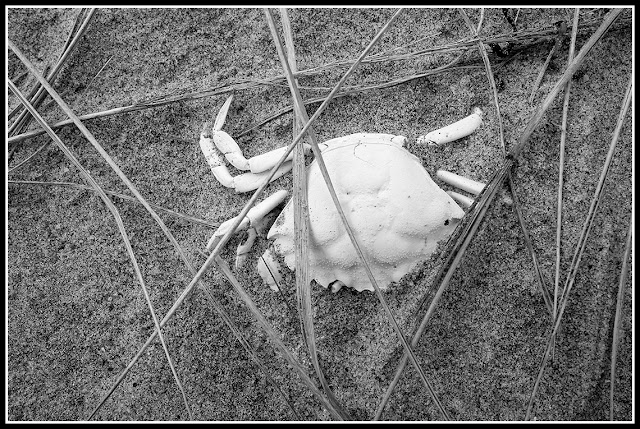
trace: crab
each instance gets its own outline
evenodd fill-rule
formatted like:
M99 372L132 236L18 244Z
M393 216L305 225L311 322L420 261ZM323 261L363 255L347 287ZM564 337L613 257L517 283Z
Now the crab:
M407 137L380 133L357 133L328 140L319 145L338 198L360 246L369 259L371 269L381 289L385 290L409 272L422 260L428 259L436 249L438 243L448 238L465 212L456 202L455 198L464 206L469 204L469 198L454 192L447 193L436 184L417 158L404 148ZM306 169L308 197L309 235L309 275L317 283L336 292L346 285L358 291L374 290L351 243L325 184L317 162L313 161ZM218 114L211 131L206 124L200 138L201 149L214 175L220 183L239 192L248 192L257 188L284 153L285 147L246 160L234 139L221 129L233 97L229 97ZM290 270L295 269L293 202L289 201L266 234L273 244L258 260L257 269L266 284L276 291L281 280L281 269L276 255L280 255ZM251 209L237 230L248 230L248 239L237 248L236 269L245 262L258 231L265 229L265 216L286 200L288 192L283 190L273 194ZM477 108L473 114L455 123L419 138L419 143L442 144L471 134L481 124L481 112ZM454 175L439 175L444 181L467 190L482 188L482 184ZM234 218L221 224L206 245L210 251L235 222ZM235 167L249 172L232 177L219 154ZM278 170L273 180L292 169L290 158ZM469 188L468 182L477 186Z

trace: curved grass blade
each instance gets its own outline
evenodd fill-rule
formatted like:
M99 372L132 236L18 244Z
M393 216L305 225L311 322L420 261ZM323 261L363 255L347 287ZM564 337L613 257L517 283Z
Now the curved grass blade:
M329 401L344 421L353 419L335 396L326 379L318 358L313 321L313 312L311 303L308 254L309 224L307 207L308 202L303 148L301 144L297 144L294 150L294 223L296 292L300 317L304 334L311 360L322 387ZM270 10L266 7L264 11L276 48L279 59L285 72L296 110L294 132L299 133L300 125L304 126L309 120L293 75L296 69L295 53L288 16L285 8L280 10L280 14L287 45L287 59ZM308 128L307 137L311 142L312 146L318 143L313 128Z
M7 170L7 174L10 174L14 172L21 167L27 163L43 150L49 146L50 142L51 141L47 141L32 153L32 154L28 156L13 167ZM14 149L18 146L17 145L13 147L15 148Z
M526 421L530 418L536 394L546 366L555 334L557 333L570 293L575 281L582 255L586 246L587 241L598 207L602 194L603 187L608 174L610 164L613 158L616 145L627 113L632 99L633 79L631 75L625 94L616 126L607 156L591 203L590 208L578 241L560 301L558 313L541 362L538 375L531 392L526 412Z
M134 253L127 233L119 213L117 209L97 183L88 172L84 169L80 163L54 132L49 128L47 124L31 104L20 92L10 79L8 83L11 90L20 100L24 105L27 110L39 123L43 127L58 146L70 160L79 170L84 179L96 190L111 212L114 217L131 261L138 280L142 288L143 292L166 356L169 365L183 398L186 409L190 419L192 419L190 407L185 393L172 361L162 334L160 326L144 280L141 273ZM9 39L8 41L10 48L16 53L16 48Z
M384 309L387 314L396 333L400 338L402 344L421 379L443 417L447 420L449 419L448 415L439 400L425 374L418 362L410 346L395 319L374 277L367 260L350 226L335 192L320 150L317 144L311 139L311 145L319 167L338 213L354 248L366 271L370 281ZM365 55L374 45L388 27L393 20L398 16L402 9L399 9L363 52L361 56Z

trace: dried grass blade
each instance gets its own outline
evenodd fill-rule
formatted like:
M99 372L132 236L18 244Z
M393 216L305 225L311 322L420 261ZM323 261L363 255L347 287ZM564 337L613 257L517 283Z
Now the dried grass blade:
M406 76L383 83L366 86L358 86L342 90L333 97L337 98L372 90L390 88L417 79L433 75L447 71L458 70L465 68L471 68L475 66L463 66L453 67L463 58L464 52L452 61L442 66L427 71L423 73ZM289 112L294 109L293 105L289 105L273 113L258 120L252 125L238 133L237 136L240 137ZM317 98L308 99L303 102L305 106L316 103L324 102L325 97L315 97Z
M629 228L627 234L625 249L623 256L616 306L616 310L614 322L612 344L611 358L610 381L610 421L614 421L614 401L616 362L617 362L617 353L621 328L624 294L624 285L625 287L629 267L628 262L630 256L632 245L633 215L629 221Z
M309 224L308 215L308 199L306 181L304 151L301 145L297 144L294 150L293 184L294 218L294 227L295 257L296 263L295 267L296 283L297 308L300 319L303 336L306 344L308 339L306 324L311 322L311 330L313 329L312 320L312 313L310 305L309 282L310 284L308 256ZM272 14L267 8L265 12L270 30L282 64L286 60L292 73L297 73L297 64L295 54L295 48L289 18L286 8L279 8L287 52L287 59L283 59L282 55L283 49L276 30ZM298 134L308 120L305 109L304 117L296 111L293 129L294 137ZM315 134L313 128L309 128L307 138L314 138ZM312 360L317 361L317 357L311 352ZM315 349L315 342L312 337L313 344ZM295 104L296 98L292 95Z
M513 164L513 160L507 160L502 168L493 177L476 200L463 220L455 230L443 254L443 262L433 284L439 286L430 305L414 335L411 344L413 348L417 346L430 318L435 311L440 298L446 289L466 249L471 242L484 216L497 192L506 178ZM374 420L379 420L408 362L409 355L405 352L397 367L394 377L377 408ZM423 307L424 301L419 307Z
M173 91L170 93L130 105L92 113L80 116L81 120L92 119L163 106L171 103L221 95L236 91L253 88L263 85L271 85L284 80L285 76L277 76L269 79L256 81L256 80L238 82L227 85L221 85L209 90L183 93L189 89ZM492 35L483 38L484 43L511 43L522 46L520 52L543 42L557 34L557 29L544 29L522 31L515 33ZM373 55L366 61L401 61L435 53L454 52L462 50L463 53L476 44L478 40L466 40L450 44L407 53L400 56L395 55L381 56ZM300 71L294 75L297 77L313 75L336 68L351 65L353 60L338 62L334 62L311 69ZM45 133L41 128L10 137L7 141L12 144ZM597 24L596 19L586 20L580 24L580 30L588 31ZM49 125L54 129L72 124L71 120L65 120ZM398 79L398 83L422 77L433 73L409 76L403 79ZM631 19L624 18L620 27L625 29L624 25L631 25ZM384 86L370 86L361 90L380 88ZM336 98L346 94L336 94ZM322 102L322 98L312 102ZM291 111L292 107L287 110L281 114ZM311 100L304 103L309 104ZM242 134L247 133L246 129Z
M559 29L557 37L552 48L549 53L538 74L534 83L529 99L529 103L533 104L535 96L547 70L548 66L556 52L559 48L562 43L562 36L564 32L566 24L565 25L563 21Z
M133 185L115 163L104 150L93 136L79 120L73 112L46 80L43 76L39 74L33 65L15 45L10 39L6 39L10 48L19 58L23 63L40 82L46 90L65 112L73 120L84 135L99 152L127 185L134 194L145 206L163 228L163 231L168 231L159 217L137 191ZM141 285L154 322L154 324L172 372L182 396L190 419L193 419L188 401L180 380L171 360L160 326L143 279L135 261L135 256L132 249L130 249L130 256ZM55 134L42 119L34 108L27 102L24 107L29 106L30 113L34 116L43 127L48 129L48 133L53 137ZM114 209L116 214L117 211L104 192L100 191L104 197L105 203ZM131 247L127 235L122 233L128 252ZM178 242L174 239L175 245L179 248ZM28 100L24 99L20 99L23 103ZM124 233L124 225L120 231Z
M571 85L570 79L566 84L564 90L563 111L562 115L561 134L559 152L559 169L557 201L556 244L555 276L554 285L553 318L554 323L557 315L557 309L560 281L561 248L562 228L563 192L564 180L565 148L566 145L567 129L568 114ZM575 8L571 39L568 57L568 62L573 60L575 52L575 47L579 17L579 8Z
M630 105L632 97L633 83L633 74L630 79L627 87L614 133L594 195L578 241L560 301L558 313L541 362L538 375L531 393L526 413L526 421L530 418L534 400L549 356L554 337L559 327L570 293L575 281L579 266L598 207L601 198L604 185L624 121Z
M316 374L330 403L345 421L352 418L335 396L326 379L318 358L313 322L313 312L311 302L308 254L308 236L309 230L307 189L303 147L299 142L294 150L294 230L296 271L296 286L298 307L305 339ZM277 52L290 88L295 108L295 134L299 134L300 125L304 126L309 120L293 74L296 69L295 53L289 20L286 9L279 9L287 46L287 59L270 10L265 7L264 12L275 44ZM317 146L317 139L312 128L308 128L307 137L313 146Z
M599 27L583 46L575 57L568 65L566 70L549 92L547 96L538 108L523 131L517 143L510 150L508 156L517 159L522 151L524 150L529 139L533 132L540 122L542 118L558 94L581 65L587 55L593 47L603 36L622 12L624 9L620 8L610 10L607 14Z
M423 332L430 315L434 311L440 296L445 290L452 275L468 244L472 239L476 229L483 218L497 191L509 174L516 160L525 149L529 139L560 90L580 66L588 53L610 27L623 10L615 9L609 12L598 28L585 44L576 57L568 66L565 72L529 120L518 142L510 150L502 166L489 182L461 223L457 227L451 237L444 254L442 267L433 284L438 286L437 292L412 341L417 344ZM392 382L381 403L376 414L376 419L380 417L395 385ZM399 379L406 364L404 357L398 366L394 382Z
M551 313L551 301L538 260L532 241L528 232L521 209L515 186L510 172L507 177L509 188L513 198L513 204L519 224L523 233L523 238L531 256L539 287L544 300ZM499 104L497 87L489 58L484 44L480 41L478 44L478 49L485 65L485 70L492 92L499 130L500 143L503 155L506 155L506 147L504 139L504 128L501 114ZM471 32L477 37L481 26L481 21L478 26L476 31L471 22L464 9L460 8L459 10Z
M189 403L179 378L172 361L162 334L160 326L143 277L139 267L127 233L118 210L93 178L55 133L49 128L47 124L31 104L20 92L10 79L8 83L11 90L20 100L28 111L47 132L54 141L67 157L79 170L84 179L94 188L113 215L119 230L122 236L124 244L143 292L166 356L169 365L183 398L185 406L189 415L190 419L192 419ZM8 41L10 48L16 53L16 48L9 39ZM25 64L29 69L29 64Z
M9 113L7 117L7 122L13 118L17 114L23 112L23 106L20 102ZM32 99L41 87L38 81L33 86L26 97L28 99ZM48 75L51 69L51 64L46 64L44 68L43 74ZM40 133L43 134L47 132L43 129L39 129ZM29 72L27 71L23 73L28 76ZM54 129L54 125L49 124L51 128ZM10 128L15 127L13 123ZM17 82L17 78L13 80Z
M30 155L28 156L13 167L8 170L7 173L8 174L14 173L15 171L27 163L47 147L49 146L50 142L51 141L47 141L37 149ZM14 146L14 150L16 147L18 146Z
M206 261L194 275L192 279L174 303L165 316L168 321L171 318L184 301L190 294L195 286L200 282L202 277L217 258L222 249L227 243L238 227L241 221L255 203L257 199L267 186L277 170L282 164L298 142L310 126L323 111L344 82L353 71L359 62L358 60L345 74L340 80L334 89L321 105L289 146L258 188L236 217L228 232L219 240L215 247L211 252ZM379 32L374 41L384 32L392 20L396 17L397 13L388 24ZM359 56L360 60L365 56L372 45ZM257 317L261 316L258 312L253 314ZM319 400L324 401L321 395Z
M443 417L447 420L449 419L448 415L445 410L432 387L406 339L392 313L374 277L369 264L348 222L334 189L320 150L318 146L312 140L312 147L317 162L335 206L352 244L361 262L362 262L368 277L392 325L411 361L427 390ZM365 55L374 45L391 23L403 9L399 9L391 19L363 52L360 57ZM360 64L357 61L354 65Z
M332 405L317 388L304 369L287 348L282 341L273 327L264 317L254 302L242 286L233 273L228 265L223 259L216 255L214 258L214 262L219 269L225 276L252 313L263 330L275 344L279 349L285 359L298 374L304 383L334 417L341 419L340 414L334 409Z
M96 12L96 8L92 8L88 12L84 20L82 25L78 30L73 39L65 48L58 61L47 77L47 81L52 83L55 79L77 44L86 31L93 17ZM27 115L27 111L25 109L14 122L9 129L8 134L12 135L28 124L29 118ZM43 101L46 96L46 92L44 87L40 86L35 95L31 99L31 103L36 107Z
M175 211L150 202L148 204L153 208L164 212L170 215L192 223L215 229L219 228L219 223L212 222L193 216L181 213ZM19 180L7 180L8 184L38 185L49 186L56 186L73 187L84 190L95 191L95 189L89 186L71 182L46 182ZM140 204L140 201L133 197L123 194L108 190L103 190L107 195L115 197Z
M195 269L176 240L161 219L146 201L139 193L134 186L100 145L72 111L68 107L55 91L35 69L21 52L17 49L10 40L8 42L11 48L20 58L56 101L70 117L87 138L94 146L135 196L140 203L144 206L161 228L193 275L199 279L203 272L199 276ZM151 341L160 331L159 325L157 325L158 329L150 338L147 343L131 364L128 366L112 388L93 411L90 418L95 415L111 394L148 345L152 342ZM180 296L170 311L165 317L167 321L171 318L178 307L188 295L192 289L192 286ZM178 384L185 402L190 419L192 418L190 409L179 379L176 378ZM168 353L162 336L160 334L159 338L163 344L166 353ZM176 369L171 368L175 378L177 377ZM154 322L157 321L154 313Z
M244 337L240 330L223 307L211 292L209 287L201 280L198 285L206 295L210 304L218 314L240 343L256 366L262 371L267 379L276 389L279 394L292 411L295 417L299 417L290 400L271 376L269 371L264 366L257 355L255 351ZM155 338L158 331L154 331L127 366L119 375L115 382L111 386L109 390L101 399L99 403L88 417L87 420L91 420L98 411L119 385ZM160 323L160 327L164 327L172 317L172 314L167 313ZM189 264L189 269L194 270L194 268Z
M500 142L503 153L506 154L506 149L504 139L504 131L498 99L497 90L494 77L488 55L485 47L483 41L478 41L477 46L484 64L487 77L492 91L499 127ZM479 23L477 29L475 29L468 16L463 8L458 8L459 11L468 27L474 36L478 38L479 29L482 22Z
M535 249L533 248L533 244L521 210L521 204L516 191L515 191L511 172L508 176L508 182L513 200L513 206L520 225L525 243L531 257L539 289L550 315L553 316L553 303L547 285L547 283L540 267Z

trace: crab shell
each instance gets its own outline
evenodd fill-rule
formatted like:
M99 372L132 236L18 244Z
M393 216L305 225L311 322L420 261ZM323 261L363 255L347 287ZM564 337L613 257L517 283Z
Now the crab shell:
M438 242L449 237L457 222L464 214L463 210L435 183L416 157L402 147L407 138L388 134L357 133L327 141L322 154L338 198L360 246L366 256L379 287L384 291L391 282L397 282L420 261L428 258L435 250ZM323 178L318 164L314 160L307 169L309 227L309 259L310 277L325 287L337 280L359 291L374 290L343 225ZM290 199L268 233L268 239L274 239L275 251L283 256L288 268L295 268L293 206Z

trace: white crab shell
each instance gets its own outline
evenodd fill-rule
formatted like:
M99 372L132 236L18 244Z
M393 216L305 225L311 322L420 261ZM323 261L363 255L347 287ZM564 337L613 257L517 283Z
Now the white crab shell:
M449 237L457 222L464 214L463 210L435 183L416 157L402 147L406 137L387 134L358 133L326 141L322 154L340 203L381 289L386 289L391 282L397 282L420 261L428 258L434 251L439 241ZM337 280L359 291L374 290L346 232L322 177L318 164L314 160L307 169L308 204L310 229L309 238L309 253L310 277L325 287ZM268 238L273 239L276 252L282 255L288 267L293 270L295 266L294 242L293 205L291 199L268 232Z

